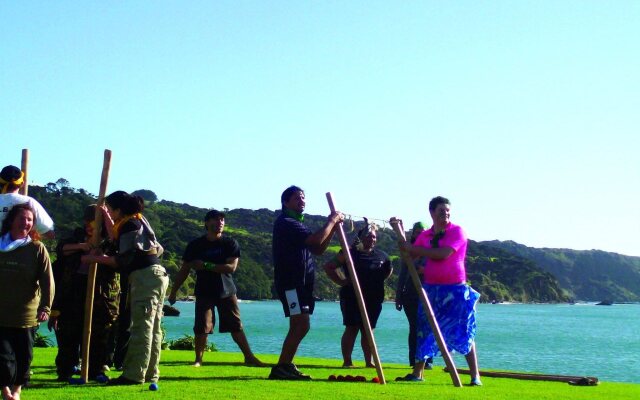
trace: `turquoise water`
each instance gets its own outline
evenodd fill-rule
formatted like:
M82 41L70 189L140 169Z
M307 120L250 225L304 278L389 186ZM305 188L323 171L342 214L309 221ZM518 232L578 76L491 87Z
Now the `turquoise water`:
M602 380L640 383L640 304L597 306L590 304L562 305L480 304L477 313L478 326L477 347L480 368L512 370L554 374L595 376ZM289 323L282 315L281 303L272 301L245 302L240 305L246 333L254 353L278 354ZM319 302L312 318L312 329L299 348L298 355L303 356L341 359L340 342L343 327L338 303ZM407 363L407 325L404 313L395 310L394 304L385 303L375 334L376 341L382 363ZM163 321L170 340L192 333L193 315L193 303L175 303L182 312L180 317L166 317ZM229 335L216 333L210 337L220 351L239 351ZM456 355L454 359L457 366L466 368L464 357ZM362 355L357 341L354 360L361 363ZM444 366L443 360L438 359L435 364Z
M611 381L640 383L640 304L628 304L605 306L596 306L592 304L557 305L501 304L479 304L477 314L478 328L477 345L480 368L568 375L582 375L595 376L604 381ZM273 301L245 302L240 304L245 331L254 352L265 354L279 354L289 321L283 317L281 303ZM303 356L341 359L340 342L343 326L338 302L318 302L311 321L312 329L299 348L298 355ZM407 324L404 313L396 311L394 304L386 302L374 334L382 363L407 363ZM169 339L175 339L187 334L192 335L194 304L179 302L175 304L181 311L180 317L164 317L163 322ZM229 335L216 333L209 337L220 351L237 352L238 348ZM358 340L353 358L357 365L362 365L362 356ZM455 354L454 359L457 366L466 368L464 357ZM442 359L436 359L435 365L444 366ZM47 329L41 329L40 333L48 333ZM216 357L211 353L205 358Z

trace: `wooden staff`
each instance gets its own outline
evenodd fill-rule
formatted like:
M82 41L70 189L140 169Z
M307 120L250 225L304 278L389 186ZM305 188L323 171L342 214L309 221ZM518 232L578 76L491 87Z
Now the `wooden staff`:
M27 149L22 149L21 169L23 173L23 184L19 191L20 194L24 195L28 195L28 172L29 154L29 150Z
M588 386L597 385L599 381L598 377L582 376L556 375L544 374L524 373L493 371L481 371L480 376L503 378L508 378L526 380L547 381L564 382L582 386ZM461 374L470 374L470 370L458 368L457 371ZM449 370L445 368L445 373Z
M449 373L450 373L453 384L457 387L463 387L453 360L447 348L427 295L423 288L412 259L406 252L401 251L401 257L407 268L410 275L416 291L424 308L429 323L439 348L442 354ZM406 239L401 219L391 218L390 223L400 242L406 242Z
M82 355L81 378L85 383L88 382L90 348L92 318L94 298L95 283L97 268L97 263L92 263L89 267L89 272L87 280L83 336ZM94 218L95 226L91 239L91 244L96 248L100 243L103 218L101 207L104 203L104 199L106 194L111 158L111 150L105 150L103 166L100 185L100 189Z
M360 285L356 273L352 258L349 251L349 247L343 227L342 222L338 226L338 231L339 239L348 267L350 278L356 296L365 333L366 338L368 342L371 353L373 357L380 384L386 384L386 383L373 333L369 321ZM326 195L331 212L335 212L336 209L330 191Z

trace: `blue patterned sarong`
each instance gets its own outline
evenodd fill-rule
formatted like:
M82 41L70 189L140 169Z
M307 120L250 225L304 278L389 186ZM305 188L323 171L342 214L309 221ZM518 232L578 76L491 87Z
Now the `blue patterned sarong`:
M423 284L441 332L449 352L454 351L464 355L468 354L471 349L476 333L475 305L481 295L466 284L454 285L433 285ZM416 361L422 361L441 354L426 315L422 302L419 303L417 318L418 319Z

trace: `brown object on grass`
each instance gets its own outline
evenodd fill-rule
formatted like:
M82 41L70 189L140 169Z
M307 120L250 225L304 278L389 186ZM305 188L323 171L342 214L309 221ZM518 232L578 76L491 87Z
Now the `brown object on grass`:
M526 380L547 381L565 382L572 385L579 386L594 386L599 384L599 380L597 377L579 376L545 374L527 373L510 372L490 371L480 371L480 377L487 377L506 378ZM461 374L470 374L470 370L458 368L457 372ZM448 372L447 367L442 370Z

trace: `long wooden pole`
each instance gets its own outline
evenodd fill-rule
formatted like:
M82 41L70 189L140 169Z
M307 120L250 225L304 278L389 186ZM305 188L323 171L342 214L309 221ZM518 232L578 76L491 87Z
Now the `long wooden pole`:
M585 385L595 385L599 383L598 377L584 376L555 375L549 374L520 373L514 372L488 371L481 371L480 376L503 378L508 378L526 380L547 381L574 383ZM457 371L461 374L470 374L470 370L458 368ZM444 372L448 372L447 368Z
M22 149L21 169L24 175L23 176L23 184L19 191L20 194L24 195L28 195L28 174L29 154L29 150L27 149Z
M424 308L429 323L439 348L443 356L447 369L450 374L454 386L459 387L463 387L453 360L448 350L436 319L428 297L423 288L412 259L406 253L401 251L402 259L406 266L410 275L416 291ZM391 218L390 223L400 242L407 242L401 220L395 218Z
M349 277L355 293L359 308L365 334L375 365L380 384L386 384L386 382L374 337L370 324L363 297L362 292L349 249L349 247L343 227L342 222L338 226L338 236L347 264L349 272ZM335 212L336 208L330 191L326 195L331 211Z
M85 304L84 325L83 334L82 357L81 377L84 382L88 382L91 332L92 319L97 263L92 263L89 267L89 272L87 280L87 284ZM111 160L111 150L105 150L99 193L95 215L95 228L91 240L93 246L98 246L101 239L101 232L103 217L101 207L104 203L104 199L106 195L107 186Z

